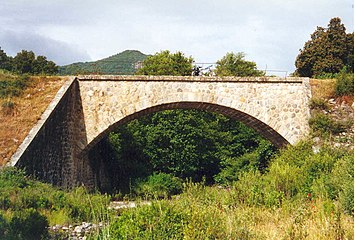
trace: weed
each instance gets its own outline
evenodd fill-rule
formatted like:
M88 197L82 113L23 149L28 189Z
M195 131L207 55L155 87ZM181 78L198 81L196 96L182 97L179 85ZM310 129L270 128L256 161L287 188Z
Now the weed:
M315 109L328 111L330 108L330 107L326 100L318 98L314 98L310 99L309 107L312 109Z
M345 131L349 126L352 123L348 121L347 122L337 121L334 120L329 116L323 113L317 113L309 119L309 124L311 128L316 134L318 133L322 136L328 136L333 134L337 134Z
M353 96L354 94L354 74L352 73L346 73L346 70L342 70L338 75L337 78L336 89L335 87L336 95L338 96L342 96L349 95Z
M151 198L155 199L160 198L168 198L179 193L181 193L183 185L182 184L182 180L170 174L162 173L158 173L150 176L144 181L138 182L134 188L137 195L142 196L146 198Z

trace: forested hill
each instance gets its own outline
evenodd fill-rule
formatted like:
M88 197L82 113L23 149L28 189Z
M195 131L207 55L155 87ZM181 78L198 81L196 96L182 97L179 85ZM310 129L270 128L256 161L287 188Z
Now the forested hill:
M83 62L74 63L69 65L61 66L59 69L59 74L62 75L93 74L102 74L125 75L129 75L135 73L135 64L140 61L142 61L148 56L136 50L127 50L118 54L96 61L83 63Z

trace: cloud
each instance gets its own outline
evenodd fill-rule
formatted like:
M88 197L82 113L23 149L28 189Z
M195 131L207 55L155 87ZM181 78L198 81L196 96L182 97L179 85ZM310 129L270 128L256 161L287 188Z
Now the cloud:
M47 59L54 61L57 65L63 65L68 64L79 61L86 61L90 60L90 56L86 52L76 45L67 43L62 41L58 41L35 33L25 32L3 31L0 34L0 45L3 50L9 55L16 56L14 55L22 50L29 50L33 51L37 55L43 55L47 57Z
M2 0L2 5L0 9L0 22L2 26L0 33L0 46L13 54L22 49L31 49L46 55L62 64L77 61L86 61L90 57L95 60L112 55L127 49L136 49L148 54L153 54L165 49L172 51L182 51L188 56L192 55L197 62L215 62L229 52L245 52L247 60L255 61L262 70L266 67L290 72L294 70L294 62L299 50L310 37L316 26L326 26L332 17L340 17L347 28L348 32L353 32L353 0L334 1L326 0L272 0L266 1L260 0L244 1L222 0L181 0L177 1L167 0L153 0L149 1L129 0L78 0L74 1L66 0L49 1L45 0Z

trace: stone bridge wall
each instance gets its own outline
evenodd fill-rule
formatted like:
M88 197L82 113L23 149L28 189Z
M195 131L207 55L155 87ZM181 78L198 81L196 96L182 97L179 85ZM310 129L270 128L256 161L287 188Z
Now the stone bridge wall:
M165 109L180 108L194 108L219 112L241 121L255 129L279 147L289 143L293 144L303 137L308 134L309 128L308 124L309 114L308 102L310 95L310 91L307 79L301 78L237 78L195 77L180 77L162 76L158 77L136 76L115 76L109 77L85 76L79 78L80 91L83 102L83 109L85 118L88 148L97 142L110 131L118 125L144 114Z

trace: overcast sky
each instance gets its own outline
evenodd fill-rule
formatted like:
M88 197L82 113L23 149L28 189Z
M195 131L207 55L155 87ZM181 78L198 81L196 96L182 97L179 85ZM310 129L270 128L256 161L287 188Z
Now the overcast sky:
M229 52L245 52L247 60L255 61L259 69L272 69L293 72L295 68L294 63L296 56L317 26L326 27L332 17L340 17L347 28L347 32L354 32L353 17L354 13L353 0L212 0L140 0L28 0L0 0L0 46L8 55L15 56L17 52L23 49L34 51L38 55L43 55L61 65L82 61L92 61L113 55L128 49L135 49L147 54L153 54L162 50L181 51L187 56L192 56L196 62L215 62Z

